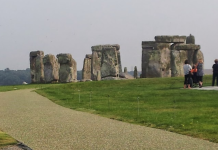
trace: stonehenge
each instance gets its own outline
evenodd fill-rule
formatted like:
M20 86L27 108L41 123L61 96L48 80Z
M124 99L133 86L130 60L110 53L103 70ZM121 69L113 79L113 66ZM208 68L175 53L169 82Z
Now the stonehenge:
M92 55L89 55L89 58L86 57L84 60L83 68L82 72L83 76L82 80L87 80L89 76L90 77L89 79L96 81L98 81L102 79L111 78L115 78L119 77L119 73L123 72L122 71L121 59L120 52L120 45L116 44L111 45L107 44L108 45L99 45L93 46L91 47L92 51ZM90 76L90 72L89 70L91 67L91 78ZM91 65L89 62L88 64L88 60L90 62L91 60Z
M62 53L57 55L57 59L54 55L50 54L44 56L44 52L42 51L34 51L30 52L30 61L31 79L31 83L45 83L60 82L64 83L69 82L76 82L77 80L77 64L75 60L73 59L71 54L62 54Z
M188 59L190 63L190 65L196 64L198 59L203 59L203 54L200 49L200 45L195 45L195 40L194 36L191 35L187 37L185 36L181 36L175 35L177 36L155 36L155 41L143 41L142 44L142 72L141 76L142 78L163 77L170 77L183 76L183 68L184 62L187 58Z
M171 36L167 35L155 36L153 41L142 41L141 73L140 78L168 77L172 77L183 76L183 69L184 61L188 58L190 65L196 64L199 59L204 59L203 53L200 49L200 45L195 44L195 37L191 34L188 36L183 36L175 35ZM127 72L126 66L123 73L122 70L120 50L120 45L116 44L107 44L105 45L96 45L91 47L92 54L86 54L83 62L82 75L82 81L94 81L107 80L130 79L138 78L137 68L135 65L134 73L134 77ZM72 82L77 82L77 62L73 59L71 54L65 53L61 53L55 56L51 54L44 55L44 51L32 51L29 55L30 59L31 81L33 83L46 83L59 82L63 83Z

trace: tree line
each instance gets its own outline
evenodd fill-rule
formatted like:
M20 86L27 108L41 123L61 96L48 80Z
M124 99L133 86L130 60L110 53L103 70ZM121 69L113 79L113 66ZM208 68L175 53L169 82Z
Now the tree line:
M9 85L20 85L24 83L25 81L27 84L31 83L31 80L30 69L28 68L25 70L11 70L8 68L7 68L3 70L0 70L0 86ZM81 80L82 78L82 71L77 71L77 80Z

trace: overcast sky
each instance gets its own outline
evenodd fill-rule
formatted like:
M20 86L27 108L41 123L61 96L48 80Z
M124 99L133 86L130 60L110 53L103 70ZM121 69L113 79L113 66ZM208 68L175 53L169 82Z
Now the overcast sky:
M184 35L188 36L190 33L195 36L196 44L201 45L201 49L204 54L205 64L205 68L210 69L215 58L218 58L218 0L0 0L0 70L7 68L14 70L29 68L29 54L31 51L42 50L46 54L71 53L73 57L77 62L77 69L81 71L83 64L83 60L86 54L91 54L91 46L101 44L120 44L121 59L123 67L127 67L130 72L136 65L141 71L141 55L142 51L141 44L142 41L152 41L156 35Z

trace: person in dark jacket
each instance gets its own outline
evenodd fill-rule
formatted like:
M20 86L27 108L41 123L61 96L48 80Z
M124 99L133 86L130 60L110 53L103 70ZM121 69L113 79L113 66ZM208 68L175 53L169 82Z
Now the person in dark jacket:
M197 76L199 84L199 88L201 88L203 84L203 74L204 76L203 67L203 60L201 59L199 59L197 65L196 63L197 69Z
M216 79L216 86L218 86L218 59L216 59L214 60L215 64L214 63L212 67L213 69L213 76L212 85L213 87Z

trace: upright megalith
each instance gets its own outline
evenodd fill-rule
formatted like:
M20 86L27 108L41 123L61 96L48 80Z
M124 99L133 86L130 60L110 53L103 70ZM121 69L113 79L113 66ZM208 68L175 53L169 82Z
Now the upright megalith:
M138 77L137 65L136 67L135 65L134 70L134 78L137 79Z
M103 47L102 51L101 68L101 78L110 77L118 77L119 75L119 68L117 52L116 48L112 46L107 46L109 47Z
M195 44L195 37L194 36L190 34L186 39L186 44Z
M127 73L127 67L124 67L124 73Z
M184 62L187 58L192 66L195 62L196 64L198 59L203 59L203 54L200 49L200 45L196 45L195 43L195 39L193 35L191 35L186 38L186 36L155 36L155 41L143 41L142 44L142 72L141 76L142 78L149 77L168 77L183 76L183 68Z
M142 77L145 78L150 77L148 78L155 77L169 77L171 76L170 63L170 44L168 43L158 43L154 41L143 41L142 44Z
M84 59L83 67L82 72L82 80L90 80L91 78L91 65L92 55L91 54L87 54L85 58Z
M45 82L49 83L55 81L57 82L59 79L59 64L55 56L51 54L46 54L48 55L45 55L43 59L44 69L44 74Z
M44 67L43 63L44 53L43 51L32 51L32 53L31 51L29 55L30 57L30 62L31 78L31 82L34 83L44 83L45 79L44 81Z
M71 54L62 53L57 55L58 61L60 63L59 76L59 81L63 83L70 82L76 82L77 80L77 64L75 60L73 59Z
M99 70L101 74L101 78L109 77L116 77L120 75L118 74L122 72L121 58L120 53L120 45L116 44L111 45L107 44L108 45L100 45L92 46L92 51L91 70L91 79L96 81L97 79L97 74Z
M97 46L93 46L91 47L92 51L91 67L91 79L96 81L97 79L97 72L101 70L101 65L102 49L102 45L95 45Z

